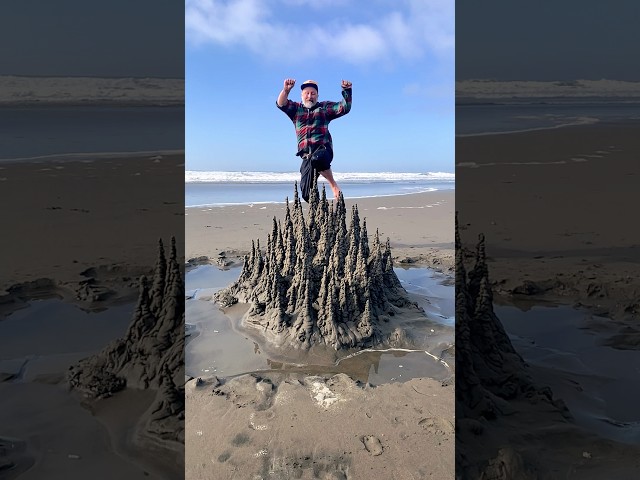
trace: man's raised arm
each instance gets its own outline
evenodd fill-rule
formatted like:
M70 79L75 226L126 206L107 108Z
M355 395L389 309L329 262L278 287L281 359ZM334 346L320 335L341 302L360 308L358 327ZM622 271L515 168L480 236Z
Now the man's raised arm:
M286 105L288 101L288 96L291 90L295 84L295 80L287 78L284 81L283 89L281 91L277 99L277 106L282 107Z

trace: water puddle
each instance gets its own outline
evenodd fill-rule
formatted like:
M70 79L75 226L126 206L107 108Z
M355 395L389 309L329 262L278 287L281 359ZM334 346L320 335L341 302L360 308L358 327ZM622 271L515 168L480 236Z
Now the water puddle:
M105 347L110 341L123 335L130 323L134 306L133 303L111 307L100 312L86 312L75 306L57 299L31 300L27 307L14 312L0 322L0 370L2 374L15 376L15 380L28 381L37 375L65 372L69 365Z
M454 279L442 273L426 268L413 268L396 268L395 271L403 286L408 293L416 295L414 299L425 311L430 318L434 318L440 323L454 328L455 320L455 308Z
M606 339L617 332L619 327L609 319L567 306L533 306L524 311L513 306L495 306L495 313L502 322L515 348L528 364L535 366L535 380L550 387L556 396L564 401L579 425L604 437L628 443L640 443L640 355L637 351L616 349L603 344Z
M454 342L454 326L455 310L453 285L448 276L426 268L396 269L396 273L411 299L419 304L433 321L411 322L412 336L419 339L419 345L414 349L393 349L344 352L340 358L336 359L336 352L326 347L315 347L308 351L266 352L256 340L237 330L231 317L240 318L246 309L243 305L234 306L228 317L213 303L208 301L215 292L235 281L240 273L240 269L221 270L213 265L201 265L186 273L186 323L187 342L185 349L186 373L190 376L218 375L228 377L250 372L273 370L321 374L346 373L355 379L376 385L393 381L404 381L418 377L429 377L443 380L451 375L453 366L439 359L439 354Z

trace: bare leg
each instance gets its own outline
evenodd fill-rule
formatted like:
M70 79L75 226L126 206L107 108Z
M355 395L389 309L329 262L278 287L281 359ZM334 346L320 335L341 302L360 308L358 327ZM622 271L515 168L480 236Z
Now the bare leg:
M338 199L341 190L340 189L337 183L335 181L331 170L329 167L329 169L319 172L319 174L323 176L326 180L327 179L333 192L335 200L336 199Z

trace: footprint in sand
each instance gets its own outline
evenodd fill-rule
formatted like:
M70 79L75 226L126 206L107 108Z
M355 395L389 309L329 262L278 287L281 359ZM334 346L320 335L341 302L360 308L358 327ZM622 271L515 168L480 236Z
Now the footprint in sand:
M238 433L231 441L232 445L236 447L242 446L247 444L249 443L251 439L250 438L247 434L243 433Z
M365 446L366 450L374 456L382 455L383 451L383 447L380 441L376 436L370 435L365 435L361 440Z
M441 417L430 417L419 420L418 424L429 433L440 435L452 434L454 431L454 427L452 423L446 419Z

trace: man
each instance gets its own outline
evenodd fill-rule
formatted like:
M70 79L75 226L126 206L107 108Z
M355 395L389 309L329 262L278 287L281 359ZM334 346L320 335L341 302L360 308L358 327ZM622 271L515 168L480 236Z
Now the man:
M340 190L333 177L330 166L333 158L333 152L332 139L328 129L329 122L350 112L352 101L352 83L343 79L341 84L343 99L339 102L324 101L318 103L318 83L312 80L305 81L301 86L301 95L302 103L294 102L287 98L295 83L295 79L286 78L284 82L284 86L277 99L277 106L294 122L298 144L298 151L296 155L302 157L300 189L303 199L308 203L310 190L315 170L316 180L319 173L330 183L335 199L339 196Z

